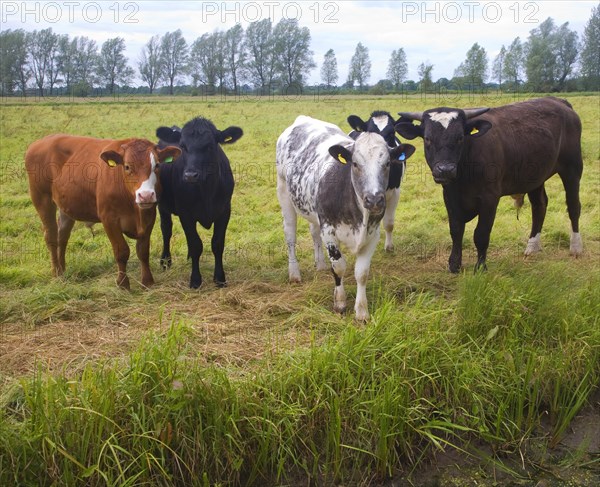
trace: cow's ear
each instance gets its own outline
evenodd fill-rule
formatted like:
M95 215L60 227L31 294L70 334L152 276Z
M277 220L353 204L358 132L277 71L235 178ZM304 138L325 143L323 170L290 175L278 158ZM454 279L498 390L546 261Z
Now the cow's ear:
M394 128L397 133L406 139L411 140L417 137L423 137L423 129L421 124L415 125L411 122L406 122L400 121L402 122L397 123Z
M343 164L352 162L352 154L346 147L339 145L334 145L329 148L330 155Z
M123 141L116 140L105 147L99 157L111 167L114 167L118 164L123 164L123 156L125 153L125 144L123 144Z
M391 162L403 162L413 155L416 149L413 145L409 144L401 144L390 151L390 156Z
M350 115L347 119L348 124L356 131L359 132L363 132L367 131L367 124L358 116L354 115Z
M243 131L240 127L232 126L222 131L218 131L217 138L217 142L223 144L227 144L235 142L243 136Z
M168 146L162 149L157 148L157 152L159 157L159 163L171 163L181 155L181 151L178 147L172 146Z
M489 131L492 127L492 125L489 121L485 120L473 120L467 122L465 128L465 135L473 137L479 137L483 135Z
M173 144L174 143L179 143L181 136L181 131L175 130L169 127L163 126L156 129L156 136L161 140L165 142Z

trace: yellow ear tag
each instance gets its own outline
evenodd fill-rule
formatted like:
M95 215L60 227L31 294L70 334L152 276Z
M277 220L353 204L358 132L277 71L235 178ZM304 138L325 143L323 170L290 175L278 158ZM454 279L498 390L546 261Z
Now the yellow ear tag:
M479 131L477 128L473 127L472 131L471 129L470 135L474 135L480 132Z
M108 161L107 159L107 164L111 167L116 167L117 165L117 164L114 160L110 159Z
M339 162L343 163L344 164L348 163L347 162L347 160L340 154L338 154L338 158Z
M225 142L227 142L233 139L233 137L231 136L229 136L225 138L224 141Z

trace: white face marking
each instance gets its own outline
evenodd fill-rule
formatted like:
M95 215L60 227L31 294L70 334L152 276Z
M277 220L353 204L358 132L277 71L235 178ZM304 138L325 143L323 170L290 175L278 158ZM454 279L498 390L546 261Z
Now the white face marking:
M448 128L450 122L458 117L458 112L454 111L455 112L430 112L429 115L432 120L439 123L446 129Z
M388 124L388 116L384 115L382 116L373 117L372 119L375 124L379 130L380 131L382 131Z
M157 164L156 160L153 153L151 151L150 156L151 166L151 170L149 178L142 182L140 186L136 191L136 204L145 203L152 203L156 202L156 198L155 187L157 181L157 177L155 171ZM153 196L150 201L147 200L147 196L152 192ZM146 198L142 198L143 195Z
M353 156L353 161L359 164L361 168L361 179L363 194L376 194L385 191L387 182L383 175L384 168L389 161L389 150L385 141L379 134L371 133L363 133L357 140L354 147Z

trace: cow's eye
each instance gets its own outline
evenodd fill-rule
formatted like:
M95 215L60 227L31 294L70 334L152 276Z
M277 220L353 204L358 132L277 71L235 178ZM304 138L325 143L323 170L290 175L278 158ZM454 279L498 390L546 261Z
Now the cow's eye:
M431 144L431 139L429 137L425 137L424 140L426 146L430 146Z
M129 172L130 170L130 166L127 164L125 164L124 167L125 171Z

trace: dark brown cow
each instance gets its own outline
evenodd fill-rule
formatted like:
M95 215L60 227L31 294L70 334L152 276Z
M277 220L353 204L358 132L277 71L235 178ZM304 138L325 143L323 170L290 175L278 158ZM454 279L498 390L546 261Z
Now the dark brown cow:
M180 149L173 147L158 149L154 143L144 139L109 140L58 134L45 137L31 144L25 156L25 163L29 179L30 195L44 226L45 240L51 256L53 276L61 276L65 269L65 252L69 237L75 221L101 222L110 240L118 267L117 285L127 289L131 286L125 270L130 251L123 234L137 240L136 249L142 270L142 284L149 287L154 281L149 266L149 254L150 236L156 217L157 194L160 190L157 174L159 163L179 155ZM58 223L56 217L57 206L59 210Z
M513 194L522 205L522 195L527 193L532 207L532 227L525 255L541 251L541 232L548 200L544 186L545 181L557 172L564 184L568 212L571 222L570 253L576 256L582 253L582 242L579 230L580 203L579 189L583 166L581 151L581 121L567 100L547 97L491 108L465 110L442 107L415 113L401 113L401 121L396 126L396 131L405 138L412 139L418 136L424 139L425 157L435 181L443 186L444 200L448 214L452 245L449 266L450 272L457 272L461 269L463 236L466 222L478 216L474 239L478 254L476 268L485 268L486 254L498 203L501 196ZM406 120L418 120L422 123L416 126Z

